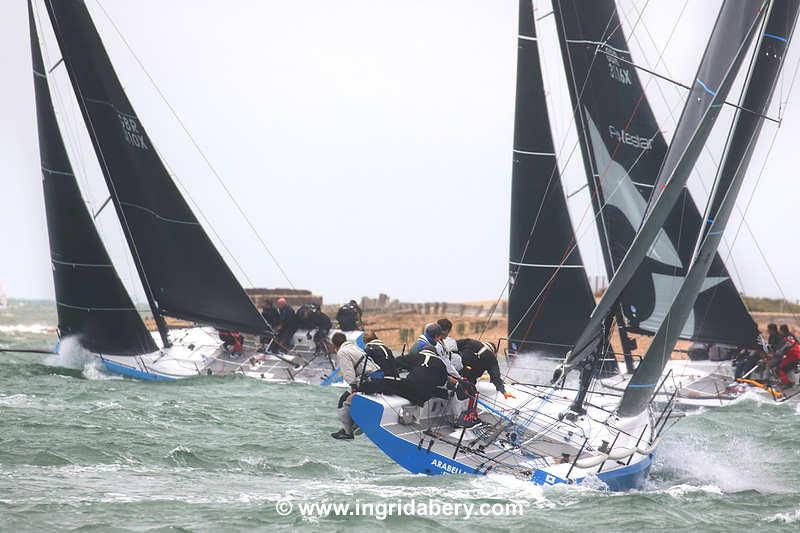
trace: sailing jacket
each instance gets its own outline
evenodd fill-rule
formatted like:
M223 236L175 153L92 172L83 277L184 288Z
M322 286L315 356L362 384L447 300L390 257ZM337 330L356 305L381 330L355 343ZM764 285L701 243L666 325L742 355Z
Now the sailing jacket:
M345 341L338 350L336 355L337 361L337 365L342 373L344 381L350 385L353 389L357 389L362 372L369 374L379 369L378 366L367 358L364 351L350 341Z
M491 344L471 339L460 339L457 343L463 364L461 375L466 378L474 384L486 372L489 374L490 380L498 392L505 393L505 389L497 358L493 350Z

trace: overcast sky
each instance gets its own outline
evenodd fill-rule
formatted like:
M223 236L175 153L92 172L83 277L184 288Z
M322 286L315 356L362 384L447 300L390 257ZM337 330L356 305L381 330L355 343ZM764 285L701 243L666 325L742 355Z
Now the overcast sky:
M517 2L512 0L370 0L310 1L86 0L91 13L141 121L206 225L234 252L242 270L223 252L244 286L288 286L284 280L98 6L107 11L297 287L310 289L332 302L382 292L411 301L497 298L506 280L516 52ZM41 186L25 2L3 2L0 20L0 52L4 71L0 94L0 281L10 296L53 298ZM800 111L792 100L766 167L764 154L776 128L768 124L739 203L749 225L788 298L800 299L800 280L794 274L799 256L794 221L798 207L796 143ZM690 84L720 1L690 0L682 14L683 1L622 0L619 5L636 60L652 67L661 53L664 59L655 69ZM571 155L575 134L550 15L539 22L554 131L568 193L585 183L579 153ZM108 197L62 66L51 77L62 127L87 201L95 209ZM746 227L741 228L728 261L735 282L748 294L776 296L780 294ZM588 273L601 274L602 264L585 192L569 200ZM142 295L111 208L99 215L99 226L122 277L135 296ZM646 89L668 139L686 92L662 81L650 81ZM715 159L720 155L730 113L724 115L690 185L698 197L713 180ZM38 7L50 65L59 59L42 5ZM791 53L780 93L785 99L799 55ZM730 246L742 222L735 216L726 237ZM536 2L539 16L550 12L549 2ZM764 172L757 190L754 184L763 165Z

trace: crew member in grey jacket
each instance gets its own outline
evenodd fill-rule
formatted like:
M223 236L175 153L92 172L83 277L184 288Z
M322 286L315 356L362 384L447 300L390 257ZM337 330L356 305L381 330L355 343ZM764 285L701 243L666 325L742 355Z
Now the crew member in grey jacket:
M338 367L346 383L350 386L349 390L345 391L339 399L338 416L342 424L342 429L335 433L330 434L333 438L341 440L353 440L354 423L350 415L351 400L357 390L363 373L366 377L379 369L368 357L363 350L351 341L346 340L346 336L340 332L333 334L332 342L337 351L336 358Z

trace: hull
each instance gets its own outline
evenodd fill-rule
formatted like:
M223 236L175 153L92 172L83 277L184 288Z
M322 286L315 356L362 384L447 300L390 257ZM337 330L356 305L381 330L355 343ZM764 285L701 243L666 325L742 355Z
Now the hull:
M420 408L413 408L404 398L383 395L367 396L359 394L353 399L351 415L363 433L392 460L412 473L431 475L465 474L484 475L490 472L508 474L540 485L571 484L599 484L616 491L640 488L645 481L654 457L655 447L641 437L652 420L647 413L637 419L615 420L607 425L596 424L598 412L589 412L583 420L558 422L558 412L569 404L556 396L546 399L552 404L539 406L536 414L506 415L540 400L537 395L515 389L515 404L500 406L499 399L490 395L494 387L479 383L481 395L481 424L470 429L456 428L448 421L448 402L433 399ZM418 419L409 424L407 418L409 409L420 409ZM613 441L610 450L602 451L603 440L606 446ZM587 437L576 438L578 430ZM617 430L627 428L624 435Z
M282 355L262 353L246 348L243 354L237 356L223 349L213 328L182 328L169 331L173 346L153 353L136 356L124 356L109 354L95 354L106 371L113 374L135 379L150 381L170 381L208 375L218 376L239 375L266 382L279 383L297 382L307 384L329 386L345 386L340 372L335 366L335 358L324 354L314 354L313 332L299 331L296 336L306 342L301 342L288 354ZM363 345L363 332L350 332L347 336L356 343L360 338Z
M665 368L664 376L671 374L653 400L658 404L665 404L674 396L675 407L684 411L704 408L726 407L742 400L747 396L782 402L795 398L795 389L791 389L783 394L756 381L744 380L736 380L733 375L733 369L730 361L713 362L709 361L670 361ZM622 394L629 382L631 375L621 374L610 378L599 380L603 390L615 393Z

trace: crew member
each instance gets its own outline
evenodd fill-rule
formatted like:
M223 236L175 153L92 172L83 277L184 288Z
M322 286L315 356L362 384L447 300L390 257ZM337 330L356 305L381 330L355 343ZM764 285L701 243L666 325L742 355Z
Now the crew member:
M503 394L505 398L513 397L513 395L505 390L504 382L500 371L496 353L496 349L492 343L488 342L484 342L472 339L461 339L457 341L458 351L461 356L463 368L460 374L473 384L476 384L478 379L486 372L489 374L490 380L495 387L497 391Z
M365 335L365 352L368 358L374 362L380 369L383 372L384 378L394 379L398 378L398 372L392 350L381 341L373 331Z
M426 325L422 333L411 347L408 353L413 354L417 353L423 349L429 349L437 352L437 346L445 337L442 328L436 323L431 323Z
M278 352L287 352L291 345L291 339L297 328L296 315L292 307L287 302L285 298L282 297L277 300L277 307L278 321L275 329L277 337L277 347L275 347Z
M244 338L241 333L227 330L219 330L218 335L223 344L223 349L231 352L234 357L237 357L241 355L243 351Z
M278 323L278 311L274 308L272 300L266 300L262 307L261 313L266 323L270 326L271 330L260 337L261 351L265 351L274 337L274 331Z
M395 362L398 370L404 369L409 371L406 377L398 380L386 379L376 380L366 384L361 388L365 394L381 393L399 395L420 406L433 397L447 399L447 392L445 388L449 380L454 381L448 374L447 368L444 362L434 349L425 348L414 354L410 353L396 358Z
M800 345L793 335L790 334L785 337L786 342L781 350L783 354L777 365L777 375L782 385L787 388L795 385L789 378L788 372L792 367L797 366L800 361Z
M338 417L342 424L342 428L338 432L330 434L333 438L341 440L353 440L354 423L350 415L350 408L353 395L358 391L362 374L370 375L379 369L377 365L367 358L365 352L352 342L347 340L343 333L338 332L333 335L332 342L337 351L336 356L338 369L342 374L344 381L349 385L350 389L344 392L339 399L338 408Z
M339 328L343 331L355 331L362 328L361 315L361 308L352 300L339 308L336 317L336 319L339 324Z
M461 356L458 352L457 341L450 336L453 325L451 321L445 317L441 319L437 320L437 324L441 327L444 337L440 342L437 349L443 357L449 359L454 369L459 373L463 367Z

